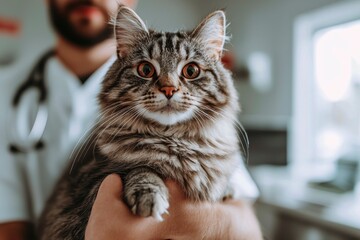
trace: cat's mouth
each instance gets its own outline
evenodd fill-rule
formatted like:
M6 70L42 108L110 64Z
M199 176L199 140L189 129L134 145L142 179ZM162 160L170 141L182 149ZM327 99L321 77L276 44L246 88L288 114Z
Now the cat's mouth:
M164 125L171 125L187 120L192 117L193 111L191 107L187 106L180 102L172 100L165 100L167 101L162 101L155 106L153 106L150 108L146 107L139 111L141 111L145 117L160 123Z
M161 113L168 113L176 111L177 110L173 108L175 107L173 107L169 104L167 105L166 106L161 108L159 111Z
M165 101L164 101L160 104L159 105L155 112L164 113L175 113L184 112L188 110L181 102L175 101L170 99Z
M180 110L178 109L177 109L176 105L173 101L169 100L168 100L164 106L160 107L160 110L159 108L158 112L163 113L167 113L176 112Z

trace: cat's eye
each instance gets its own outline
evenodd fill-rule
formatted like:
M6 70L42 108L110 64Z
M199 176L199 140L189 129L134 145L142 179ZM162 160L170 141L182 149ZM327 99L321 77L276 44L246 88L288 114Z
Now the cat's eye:
M151 78L155 74L155 70L154 66L150 63L146 61L144 61L140 63L137 68L137 72L139 75L140 76L144 78Z
M187 66L186 64L182 70L182 74L185 78L190 79L194 79L199 76L200 72L200 68L199 67L196 63L188 63Z

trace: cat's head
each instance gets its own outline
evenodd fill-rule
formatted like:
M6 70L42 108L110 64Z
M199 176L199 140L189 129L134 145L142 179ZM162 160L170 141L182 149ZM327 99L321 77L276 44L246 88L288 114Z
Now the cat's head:
M238 110L237 97L230 74L223 66L221 62L221 57L226 39L226 23L224 11L216 11L207 16L194 30L187 32L183 31L175 32L159 32L148 29L144 23L134 11L121 5L114 23L118 58L109 71L105 78L99 99L102 107L103 114L111 116L115 111L118 116L125 116L128 122L142 120L163 126L173 126L187 122L192 122L199 127L211 124L219 117L226 115L229 111L233 114Z

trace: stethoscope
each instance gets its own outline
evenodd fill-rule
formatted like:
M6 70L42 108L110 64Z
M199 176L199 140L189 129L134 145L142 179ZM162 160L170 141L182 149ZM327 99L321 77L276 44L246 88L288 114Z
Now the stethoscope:
M9 121L11 121L8 128L11 133L11 140L9 146L10 152L14 154L25 153L41 150L44 146L43 137L48 120L47 92L46 84L44 79L45 67L47 60L54 55L55 51L54 50L50 50L43 55L35 65L31 71L27 79L18 88L12 100L12 104L13 110L9 117ZM29 107L30 101L25 101L26 96L33 88L37 94L35 101L36 106ZM29 124L29 118L32 107L36 107L36 113L33 122Z

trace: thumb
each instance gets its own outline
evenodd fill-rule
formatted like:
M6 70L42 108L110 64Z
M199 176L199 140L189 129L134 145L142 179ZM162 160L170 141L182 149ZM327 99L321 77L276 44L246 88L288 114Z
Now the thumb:
M165 183L168 189L170 198L170 202L172 202L177 203L177 202L182 200L186 200L186 198L185 194L183 190L179 184L172 180L166 180ZM171 207L171 204L170 205Z
M101 200L110 199L114 199L121 200L122 198L122 190L123 186L121 178L118 174L112 174L105 177L105 178L101 184L98 193L97 199L103 199Z

